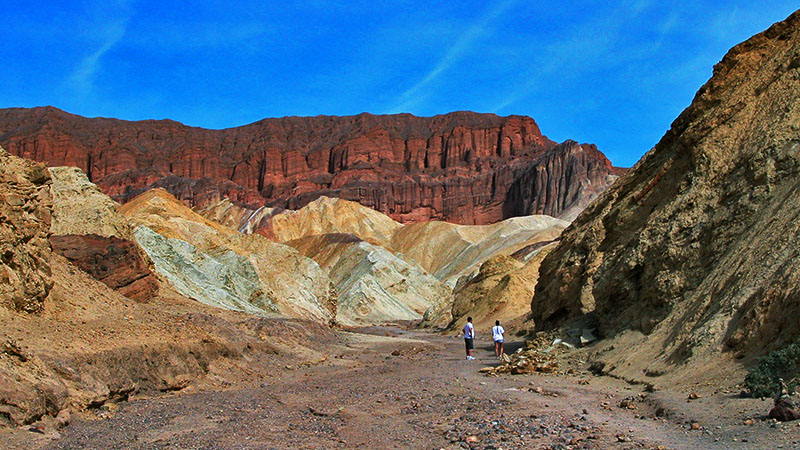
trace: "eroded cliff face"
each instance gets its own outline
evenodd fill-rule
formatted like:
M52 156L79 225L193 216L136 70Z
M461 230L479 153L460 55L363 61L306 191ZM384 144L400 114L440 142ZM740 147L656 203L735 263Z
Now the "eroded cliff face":
M601 332L607 336L629 336L627 342L605 356L611 370L625 376L641 377L643 373L658 374L692 357L717 356L722 349L744 357L777 347L800 335L800 248L796 241L800 229L800 12L732 49L714 69L714 76L699 90L692 104L677 118L661 141L609 190L587 208L562 235L561 243L543 262L531 309L540 328L593 312Z
M542 135L533 118L519 116L499 117L494 115L460 112L427 118L405 114L386 116L362 115L343 117L291 117L267 119L237 128L214 130L189 127L169 120L132 122L99 118L82 118L51 107L0 110L0 142L13 154L59 166L67 165L81 168L103 191L122 203L153 187L162 187L191 206L201 208L226 198L254 209L266 206L297 209L323 195L353 200L384 213L403 223L435 219L467 224L489 224L516 215L544 213L556 216L572 215L606 187L618 171L595 147L568 143L559 146ZM544 174L535 168L544 164Z
M38 312L43 308L44 301L53 285L49 260L51 256L51 249L48 239L50 224L52 216L52 204L50 191L51 179L47 170L43 165L11 156L0 146L0 305L19 311Z

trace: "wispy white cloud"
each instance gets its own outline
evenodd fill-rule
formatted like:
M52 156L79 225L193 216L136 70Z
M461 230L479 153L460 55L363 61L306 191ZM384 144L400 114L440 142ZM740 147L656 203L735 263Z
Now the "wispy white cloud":
M98 72L101 68L101 61L104 55L110 50L124 37L129 20L132 15L132 11L126 1L117 2L118 7L109 18L107 10L110 5L104 5L104 14L100 14L95 20L103 22L93 24L97 29L94 39L98 41L99 46L90 54L82 59L67 79L68 85L79 94L90 94L94 87L94 82Z
M433 68L422 79L402 93L396 101L396 106L390 109L397 112L406 112L425 98L420 92L454 65L471 50L480 39L487 35L489 25L519 0L506 0L491 9L474 24L459 38L455 42Z
M658 40L627 45L622 45L624 31L631 20L636 20L653 5L650 0L627 1L617 8L598 15L564 33L557 41L541 46L531 57L531 64L537 70L523 74L524 78L518 85L491 107L489 111L500 112L512 105L525 99L538 89L547 89L546 84L555 77L564 80L585 75L587 68L598 72L605 68L635 63L658 51L662 45L664 37L677 25L679 17L674 13L667 18L658 31L660 36ZM587 29L603 31L599 33L586 33Z

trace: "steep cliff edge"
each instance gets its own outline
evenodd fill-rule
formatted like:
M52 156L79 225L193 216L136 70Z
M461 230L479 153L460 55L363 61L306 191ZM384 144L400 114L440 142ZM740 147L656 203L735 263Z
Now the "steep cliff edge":
M631 378L654 377L678 366L704 371L703 358L747 358L782 345L800 336L800 249L796 238L800 232L800 18L800 12L733 48L714 69L714 76L699 90L692 104L677 118L661 141L601 197L580 214L542 264L532 307L537 327L544 328L589 313L603 335L621 340L602 355L607 371ZM688 360L697 364L681 366Z
M28 109L16 108L0 110L0 142L13 154L59 166L74 166L82 169L105 193L123 203L151 187L162 187L194 208L201 208L227 198L255 209L265 205L295 210L323 195L356 201L404 223L435 219L467 224L487 224L517 215L538 213L571 217L609 184L618 171L595 147L568 142L558 145L542 135L536 122L528 117L459 112L426 118L406 114L379 116L367 114L343 117L322 116L267 119L244 126L219 131L190 127L169 120L132 122L101 118L84 118L49 107Z

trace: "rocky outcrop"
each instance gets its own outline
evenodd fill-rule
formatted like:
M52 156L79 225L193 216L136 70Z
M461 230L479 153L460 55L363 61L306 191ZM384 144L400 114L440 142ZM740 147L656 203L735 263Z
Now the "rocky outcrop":
M336 318L338 323L351 326L383 323L400 320L418 320L426 310L434 303L450 297L450 291L445 285L422 269L399 258L383 247L366 242L351 234L332 234L314 235L286 242L303 254L317 261L328 274L335 286L339 295L338 310Z
M49 238L55 252L64 256L72 263L96 279L129 298L142 302L147 302L155 296L158 290L158 282L140 255L136 246L133 242L109 236L90 235L54 235Z
M691 358L737 356L745 357L781 346L800 336L800 261L796 237L800 231L800 181L800 11L732 49L714 68L714 76L699 90L693 102L675 121L660 142L620 180L580 214L563 235L560 244L543 262L531 310L540 329L590 312L603 335L627 340L605 355L608 371L633 378L641 378L643 373L660 374Z
M17 311L34 312L42 310L44 301L53 285L49 261L51 252L48 236L52 213L50 189L51 180L47 169L42 165L12 156L0 147L0 305Z
M568 143L559 146L542 135L533 118L519 116L499 117L494 115L463 112L425 118L405 114L381 116L366 114L344 117L291 117L267 119L237 128L212 130L189 127L169 120L132 122L100 118L88 119L48 107L28 109L15 108L0 110L0 142L13 154L59 166L67 165L81 168L103 191L122 203L153 187L162 187L193 207L202 208L226 198L254 209L265 206L297 209L323 195L356 201L405 223L435 219L467 224L489 224L516 215L536 213L571 216L609 183L617 171L595 147Z
M129 241L132 237L130 225L125 217L118 213L119 204L100 191L97 186L89 181L85 173L74 167L51 167L49 171L52 177L53 217L50 231L56 235L86 235L91 234L108 237L115 237Z
M458 331L463 327L467 317L471 315L475 327L487 333L498 319L508 328L508 323L526 317L530 312L530 299L533 295L538 279L540 265L545 256L555 247L555 243L549 243L528 253L520 260L510 256L499 255L491 258L481 264L479 272L472 278L456 287L453 294L453 302L451 310L451 320L448 327L449 331Z
M518 177L514 181L509 189L504 217L544 214L568 220L572 220L592 201L626 171L613 166L597 149L594 144L580 144L569 140L548 151Z
M72 167L54 167L49 169L52 179L53 214L50 230L52 234L49 239L54 251L66 257L70 262L111 288L136 301L146 302L155 297L160 285L134 242L132 228L127 218L118 212L119 205L97 188L80 169Z
M153 263L155 271L181 294L212 306L264 316L300 318L327 324L334 320L336 313L336 293L326 273L312 260L301 255L291 247L273 242L260 235L245 235L227 227L209 221L188 208L164 190L153 189L122 206L120 212L135 224L134 238Z

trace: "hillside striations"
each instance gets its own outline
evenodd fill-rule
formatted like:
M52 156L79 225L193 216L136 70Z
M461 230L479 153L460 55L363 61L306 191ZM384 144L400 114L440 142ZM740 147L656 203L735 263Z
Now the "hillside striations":
M226 198L254 209L264 206L297 209L323 195L356 201L406 223L434 219L466 224L487 224L517 215L540 214L571 217L592 198L604 190L619 172L595 147L567 142L558 146L543 135L532 118L520 116L499 117L495 115L460 112L426 118L405 114L381 116L366 114L343 117L321 116L266 119L244 126L219 131L190 127L169 120L136 122L75 116L51 107L27 109L17 108L0 110L0 142L10 153L54 165L80 167L104 192L123 203L149 188L162 187L194 208L202 208Z
M195 213L164 190L153 189L122 206L119 211L135 224L134 239L153 262L154 270L182 295L212 306L251 313L262 316L301 318L327 324L332 323L336 314L336 292L325 272L312 260L301 255L291 247L273 242L260 235L246 235L208 220Z
M661 141L609 190L583 212L563 234L561 242L543 262L531 309L538 327L545 327L592 312L602 334L625 341L605 350L606 371L632 378L661 374L686 360L700 361L702 356L747 357L774 349L800 336L800 248L797 241L800 227L800 11L732 49L714 68L714 76L699 90L692 104L677 118ZM703 371L707 366L696 364L687 367Z

